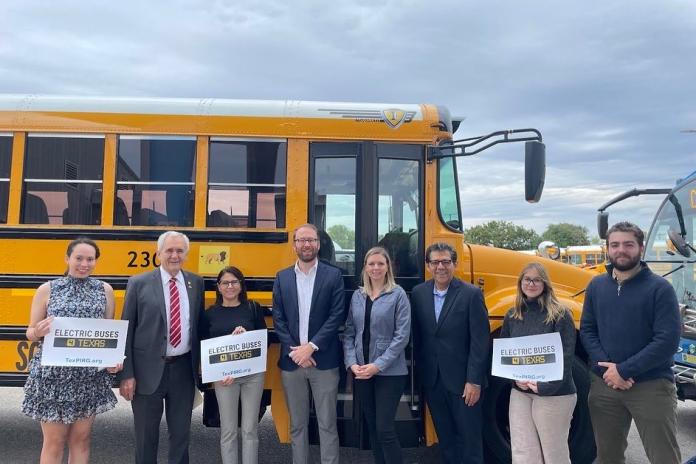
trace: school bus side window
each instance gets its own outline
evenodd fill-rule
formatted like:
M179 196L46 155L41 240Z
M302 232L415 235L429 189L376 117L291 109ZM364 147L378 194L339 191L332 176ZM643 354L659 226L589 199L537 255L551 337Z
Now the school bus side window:
M207 219L207 227L278 228L285 228L285 203L287 160L287 144L285 140L238 140L218 138L212 138L209 147L209 181Z
M0 134L0 223L5 224L7 221L7 217L9 194L10 168L11 160L12 144L13 140L11 135L7 134Z
M24 167L24 179L21 214L21 224L60 224L97 225L101 224L102 179L104 152L104 135L87 136L83 135L29 134L27 138Z
M119 136L118 151L116 196L114 206L114 225L151 226L193 226L196 137L130 136Z

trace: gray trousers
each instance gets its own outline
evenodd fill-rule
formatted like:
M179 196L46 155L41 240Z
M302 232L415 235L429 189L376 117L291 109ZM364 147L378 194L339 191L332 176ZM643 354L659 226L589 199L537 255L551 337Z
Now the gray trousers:
M138 393L136 381L136 392L131 403L134 419L136 454L135 464L157 464L160 425L162 414L166 406L166 417L169 440L168 463L173 464L189 464L189 445L194 386L190 353L180 357L175 361L165 365L163 375L157 390L149 395L143 395Z
M241 420L242 464L256 464L258 460L258 418L260 403L263 392L265 374L263 372L235 379L233 384L224 387L220 382L213 383L219 407L221 428L220 446L223 464L238 464L238 409L241 396Z
M636 383L628 390L615 390L605 384L604 380L593 373L591 377L591 385L588 402L597 448L598 464L626 464L624 454L627 447L627 436L633 419L642 441L647 457L652 464L681 464L681 456L676 437L676 409L677 403L676 388L672 380L660 379Z
M323 370L312 367L308 368L299 368L293 371L281 371L281 375L286 401L290 415L293 464L307 464L309 455L308 425L309 421L309 401L310 387L316 413L320 440L321 464L339 464L339 441L337 429L337 399L339 376L338 368Z

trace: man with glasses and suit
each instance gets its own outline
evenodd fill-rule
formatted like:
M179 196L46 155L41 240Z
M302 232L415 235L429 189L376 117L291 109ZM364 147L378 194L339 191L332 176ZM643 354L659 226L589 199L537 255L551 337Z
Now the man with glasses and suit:
M435 243L426 249L426 264L434 278L414 287L411 297L416 365L439 440L439 445L445 464L473 463L483 464L481 389L485 386L489 361L489 328L488 315L481 290L454 277L454 273L457 263L457 253L448 243Z
M123 370L121 374L120 393L126 400L131 401L134 419L137 464L156 464L161 416L165 407L169 439L169 464L185 464L189 462L189 446L191 413L197 374L199 353L198 321L204 310L204 286L202 278L192 273L181 270L189 252L189 240L183 233L168 231L159 236L157 256L161 263L160 268L130 278L126 290L122 319L129 321Z
M338 370L342 363L342 350L338 336L339 327L344 323L345 315L343 278L339 269L317 259L320 247L317 227L306 223L295 230L293 236L294 250L298 258L295 264L277 273L273 290L273 314L274 328L281 345L279 365L287 405L290 415L293 464L304 464L308 463L308 451L309 393L310 387L314 402L319 429L321 460L322 464L339 464L339 450L336 411L339 374Z

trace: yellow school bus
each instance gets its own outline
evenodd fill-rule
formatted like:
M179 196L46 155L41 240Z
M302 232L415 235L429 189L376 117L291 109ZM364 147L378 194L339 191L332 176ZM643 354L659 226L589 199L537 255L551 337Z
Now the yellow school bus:
M606 251L604 245L580 245L576 246L569 246L561 250L561 260L569 264L581 267L587 267L598 266L605 263L606 259Z
M293 228L310 221L320 229L321 258L342 269L348 298L357 286L364 252L376 243L387 247L393 259L397 280L407 291L427 277L423 251L431 242L444 241L454 246L459 255L458 276L484 290L494 336L507 309L513 304L517 276L522 266L535 258L504 250L465 243L457 173L467 166L456 158L473 154L499 143L526 142L528 199L537 201L545 180L542 135L534 129L497 132L460 141L451 140L457 125L444 107L425 104L385 104L325 102L50 97L5 95L0 100L0 385L23 385L28 362L37 345L24 339L31 299L37 286L64 273L64 253L68 241L82 234L98 241L102 252L95 275L113 285L120 314L127 277L157 267L155 238L171 228L188 234L192 244L186 268L205 277L208 303L213 301L214 277L224 265L237 265L247 277L250 297L269 307L275 272L295 261L291 245ZM409 347L410 379L398 411L398 430L404 447L433 444L437 439L417 387L418 370ZM485 395L486 448L490 462L509 462L509 436L507 430L507 397L510 383L493 379ZM277 365L278 345L271 328L266 393L280 441L289 442L289 422ZM544 260L560 296L579 319L583 290L592 274L568 266ZM342 446L365 446L364 427L355 418L350 378L342 374L338 408L340 438ZM570 438L575 462L590 462L593 448L586 405L580 400ZM579 399L587 385L586 373L578 363Z

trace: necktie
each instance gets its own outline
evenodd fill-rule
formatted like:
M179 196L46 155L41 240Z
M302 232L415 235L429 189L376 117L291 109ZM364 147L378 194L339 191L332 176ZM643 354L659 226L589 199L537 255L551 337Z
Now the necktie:
M169 340L171 346L176 347L181 343L181 329L180 306L179 292L177 287L175 278L171 278L169 282L170 298L170 317Z

